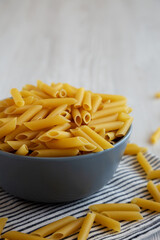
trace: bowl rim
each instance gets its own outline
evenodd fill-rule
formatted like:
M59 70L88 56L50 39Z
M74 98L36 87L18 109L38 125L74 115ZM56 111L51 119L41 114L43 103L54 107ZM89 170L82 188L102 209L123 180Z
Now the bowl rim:
M115 149L127 139L131 135L132 129L132 124L124 137L123 137L116 143L115 144L113 148L111 148L98 152L94 153L90 153L82 155L71 156L63 157L39 157L31 156L15 155L17 154L7 152L0 150L0 156L4 156L11 157L13 162L13 159L17 159L16 160L20 159L20 161L24 160L31 161L33 162L35 159L36 163L38 161L42 162L45 161L65 161L63 160L67 161L71 160L89 158L93 156L95 157L105 153L108 152L114 151L114 149Z

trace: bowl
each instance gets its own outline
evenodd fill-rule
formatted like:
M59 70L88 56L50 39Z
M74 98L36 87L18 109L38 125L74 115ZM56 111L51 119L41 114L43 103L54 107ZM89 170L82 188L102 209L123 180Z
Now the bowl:
M112 178L118 166L121 159L130 135L131 133L131 127L125 136L115 143L114 148L108 149L101 152L69 157L52 158L46 157L38 157L22 156L2 151L0 151L0 186L9 193L20 198L31 201L51 203L60 202L67 202L84 198L96 192L106 185Z

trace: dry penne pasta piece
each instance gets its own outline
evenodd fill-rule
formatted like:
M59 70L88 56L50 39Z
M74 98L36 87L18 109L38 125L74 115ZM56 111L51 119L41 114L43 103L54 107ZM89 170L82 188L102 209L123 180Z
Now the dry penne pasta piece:
M50 148L76 148L83 146L88 143L88 141L82 137L72 137L70 138L66 138L62 139L54 140L47 142L46 143L47 147Z
M103 226L104 226L115 231L120 232L121 228L120 223L117 221L113 219L103 215L99 213L95 212L96 216L95 217L95 222L102 225Z
M6 142L12 140L14 140L16 136L20 133L25 131L29 129L23 125L22 125L20 126L19 126L13 131L5 136L5 140L4 141Z
M60 89L58 94L59 96L59 97L63 98L67 96L67 91L64 89Z
M45 108L49 107L50 108L54 108L65 104L70 105L72 105L76 103L78 101L74 98L53 98L49 99L44 99L38 100L34 103L40 105L41 105Z
M42 109L42 106L40 105L36 105L32 106L21 115L17 118L17 125L22 125L23 123L28 121L32 119L34 116L35 115Z
M26 90L29 91L35 89L36 91L37 87L31 84L26 84L22 89L22 90Z
M20 91L22 97L25 98L31 96L32 96L31 92L27 90L24 90ZM24 88L23 87L23 89L24 89Z
M11 90L11 94L15 103L18 107L24 106L25 103L22 97L20 92L19 92L17 88L12 88Z
M79 110L75 108L72 108L72 116L74 120L74 121L78 127L79 126L82 124L82 118Z
M0 127L0 139L7 135L8 134L15 130L17 122L17 118L14 118L12 119L8 122L4 124L4 125Z
M96 132L102 130L100 129L105 129L106 132L115 130L119 129L119 130L123 127L124 123L125 122L119 121L113 121L115 122L110 122L97 124L90 126L90 127L96 131Z
M71 127L71 123L67 122L68 123L61 124L56 126L49 130L50 131L55 130L59 130L63 131L67 130Z
M110 132L107 132L105 135L105 137L107 141L111 141L115 139L116 137L116 132L114 131Z
M53 87L50 86L46 84L39 80L38 79L37 84L38 88L49 95L53 97L57 97L58 95L59 90L62 86L61 84L61 86L57 88L56 85Z
M80 240L87 240L89 233L95 219L96 215L95 213L88 213L86 217L84 219L83 223L79 232L78 237L77 239Z
M74 87L66 83L62 85L64 86L63 87L66 91L68 96L70 97L74 97L77 91L78 90Z
M97 143L104 149L114 148L113 147L113 145L108 142L108 141L103 138L89 127L87 126L82 126L80 127L83 132L84 132Z
M69 132L64 131L60 130L56 130L52 129L53 130L50 130L40 136L38 139L43 142L47 142L52 140L53 139L62 139L72 137L72 134Z
M74 104L75 109L76 108L80 108L82 105L83 100L84 96L85 90L84 88L79 88L76 93L75 96L76 102Z
M23 156L27 155L29 151L27 145L25 144L23 144L16 152L17 155L23 155Z
M76 218L72 216L68 216L66 217L65 217L61 219L47 225L39 229L38 229L31 233L31 235L33 235L41 237L45 237L52 234L56 231L64 226L69 223L75 220L76 220Z
M90 205L89 208L91 211L101 212L106 211L140 211L140 209L136 204L124 203L107 203L105 204L100 204Z
M80 112L82 119L84 123L85 124L89 124L89 123L91 120L91 114L87 111L83 109L81 109Z
M24 144L28 146L29 147L31 142L28 140L20 140L22 141L18 140L20 141L7 141L7 143L12 149L17 150Z
M7 232L4 234L2 236L3 239L12 240L46 240L46 238L39 237L37 236L33 236L30 234L23 233L14 231L11 231Z
M147 175L147 179L153 179L160 178L160 169L154 170L151 169L151 171L149 171Z
M75 156L79 153L79 150L76 148L71 148L67 149L42 149L38 150L38 149L33 151L30 156L39 157L60 157Z
M93 114L92 118L95 119L105 117L116 113L123 112L127 112L127 107L125 106L121 106L123 107L115 107L113 108L100 110L94 113Z
M92 108L92 113L95 113L98 109L102 101L102 97L101 96L97 94L93 94L91 98Z
M157 92L155 95L156 98L160 98L160 92Z
M143 216L139 213L141 212L135 211L105 211L103 212L102 213L102 214L111 218L118 221L124 220L129 221L139 220L143 219Z
M6 118L7 116L4 112L0 112L0 118Z
M46 108L42 109L31 119L31 121L38 120L45 118L48 114L49 113L49 109L44 109Z
M135 155L139 153L139 152L146 153L147 152L147 148L143 147L140 147L136 144L132 143L128 143L125 150L124 154L127 155Z
M133 118L129 118L131 119L126 120L122 126L120 129L119 127L119 129L116 133L117 138L118 137L122 137L125 136L131 125L133 121Z
M98 133L101 137L105 138L106 134L105 128L102 128ZM107 139L106 138L106 140L107 140Z
M17 135L16 135L15 139L18 140L29 140L34 138L38 135L39 131L31 131L27 130L29 131L25 131L21 133L20 133Z
M121 121L125 121L131 118L131 117L128 113L120 112L118 115L118 120Z
M8 115L15 114L20 114L24 113L24 112L32 107L32 105L25 105L21 107L17 107L16 105L11 105L13 106L8 106L10 107L6 108L4 112L6 113L4 114L10 114Z
M84 110L89 111L93 110L92 109L91 100L91 92L87 91L86 91L84 95L83 104L82 103Z
M7 106L10 106L14 104L15 103L13 99L14 98L7 98L3 100L4 102L4 104L5 102Z
M62 239L73 234L73 233L77 232L83 223L84 219L83 217L78 219L77 219L73 221L70 223L69 223L60 229L58 230L52 235L51 236L50 238L53 239Z
M125 98L124 100L122 100L114 102L107 103L103 104L103 109L106 109L116 107L122 106L126 105L126 101L127 102Z
M7 143L0 143L0 150L8 152L12 152L13 150L13 148Z
M151 170L152 172L152 167L144 156L140 151L137 155L137 160L142 167L146 173L147 175Z
M131 202L135 204L144 209L147 209L153 211L160 212L160 203L158 202L153 201L141 198L133 198Z
M70 130L73 135L78 137L79 136L80 136L88 140L88 142L92 143L95 147L96 145L96 149L92 152L96 152L103 151L103 148L90 137L84 132L79 128L75 128L77 129L70 129Z
M10 117L8 118L0 118L0 126L2 126L6 123L13 119L14 118Z
M37 120L29 122L24 123L24 125L28 128L32 130L40 130L45 128L55 126L53 125L58 125L63 124L69 122L69 120L61 116L56 115L58 116L43 119L39 120Z
M59 114L65 110L66 110L67 106L67 104L63 104L63 105L57 107L53 110L52 111L47 117L47 118L52 117L53 117Z
M115 101L125 100L127 99L123 96L119 95L105 94L99 94L99 93L97 94L101 96L103 101L105 101L110 100L114 102Z
M85 145L78 147L79 150L85 152L93 152L96 148L97 147L93 144L89 142L88 141L87 139Z
M109 122L116 121L118 116L118 113L102 118L100 118L92 120L91 121L89 124L89 126L91 126L97 124L105 123Z
M0 218L0 236L2 232L8 219L9 218L2 217L4 218Z
M35 139L31 140L31 141L29 145L29 150L33 150L31 151L37 150L46 149L47 148L46 145L43 144L43 143L36 139Z
M154 185L153 181L149 181L147 184L147 188L149 192L156 202L160 202L160 193L157 188L155 184Z
M150 140L151 140L152 145L153 144L157 143L157 142L160 138L160 126L152 135Z

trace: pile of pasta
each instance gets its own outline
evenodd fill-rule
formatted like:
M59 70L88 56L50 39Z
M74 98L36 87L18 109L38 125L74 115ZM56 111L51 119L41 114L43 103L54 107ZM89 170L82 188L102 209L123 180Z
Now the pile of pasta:
M151 136L150 140L152 144L153 144L157 143L160 138L160 128L159 126ZM160 98L160 92L157 92L155 95L156 98Z
M0 101L0 150L21 155L28 155L38 157L56 157L73 156L86 153L103 151L103 150L114 147L115 142L126 134L133 120L133 118L128 114L133 110L127 106L127 101L125 97L117 95L103 94L97 94L90 91L87 91L83 88L76 88L68 84L56 83L58 84L53 83L49 86L38 79L37 86L26 84L21 91L15 88L11 89L11 97Z

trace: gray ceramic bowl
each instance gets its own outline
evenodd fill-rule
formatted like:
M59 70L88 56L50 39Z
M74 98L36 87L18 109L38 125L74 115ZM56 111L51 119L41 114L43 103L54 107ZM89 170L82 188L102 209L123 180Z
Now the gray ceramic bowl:
M17 155L0 151L0 186L9 193L14 195L23 199L40 202L47 202L47 203L71 201L86 197L94 193L103 187L113 176L121 159L130 135L131 133L131 127L126 135L126 136L117 142L113 148L96 153L94 153L72 157L50 158L46 157L46 158L22 156Z

